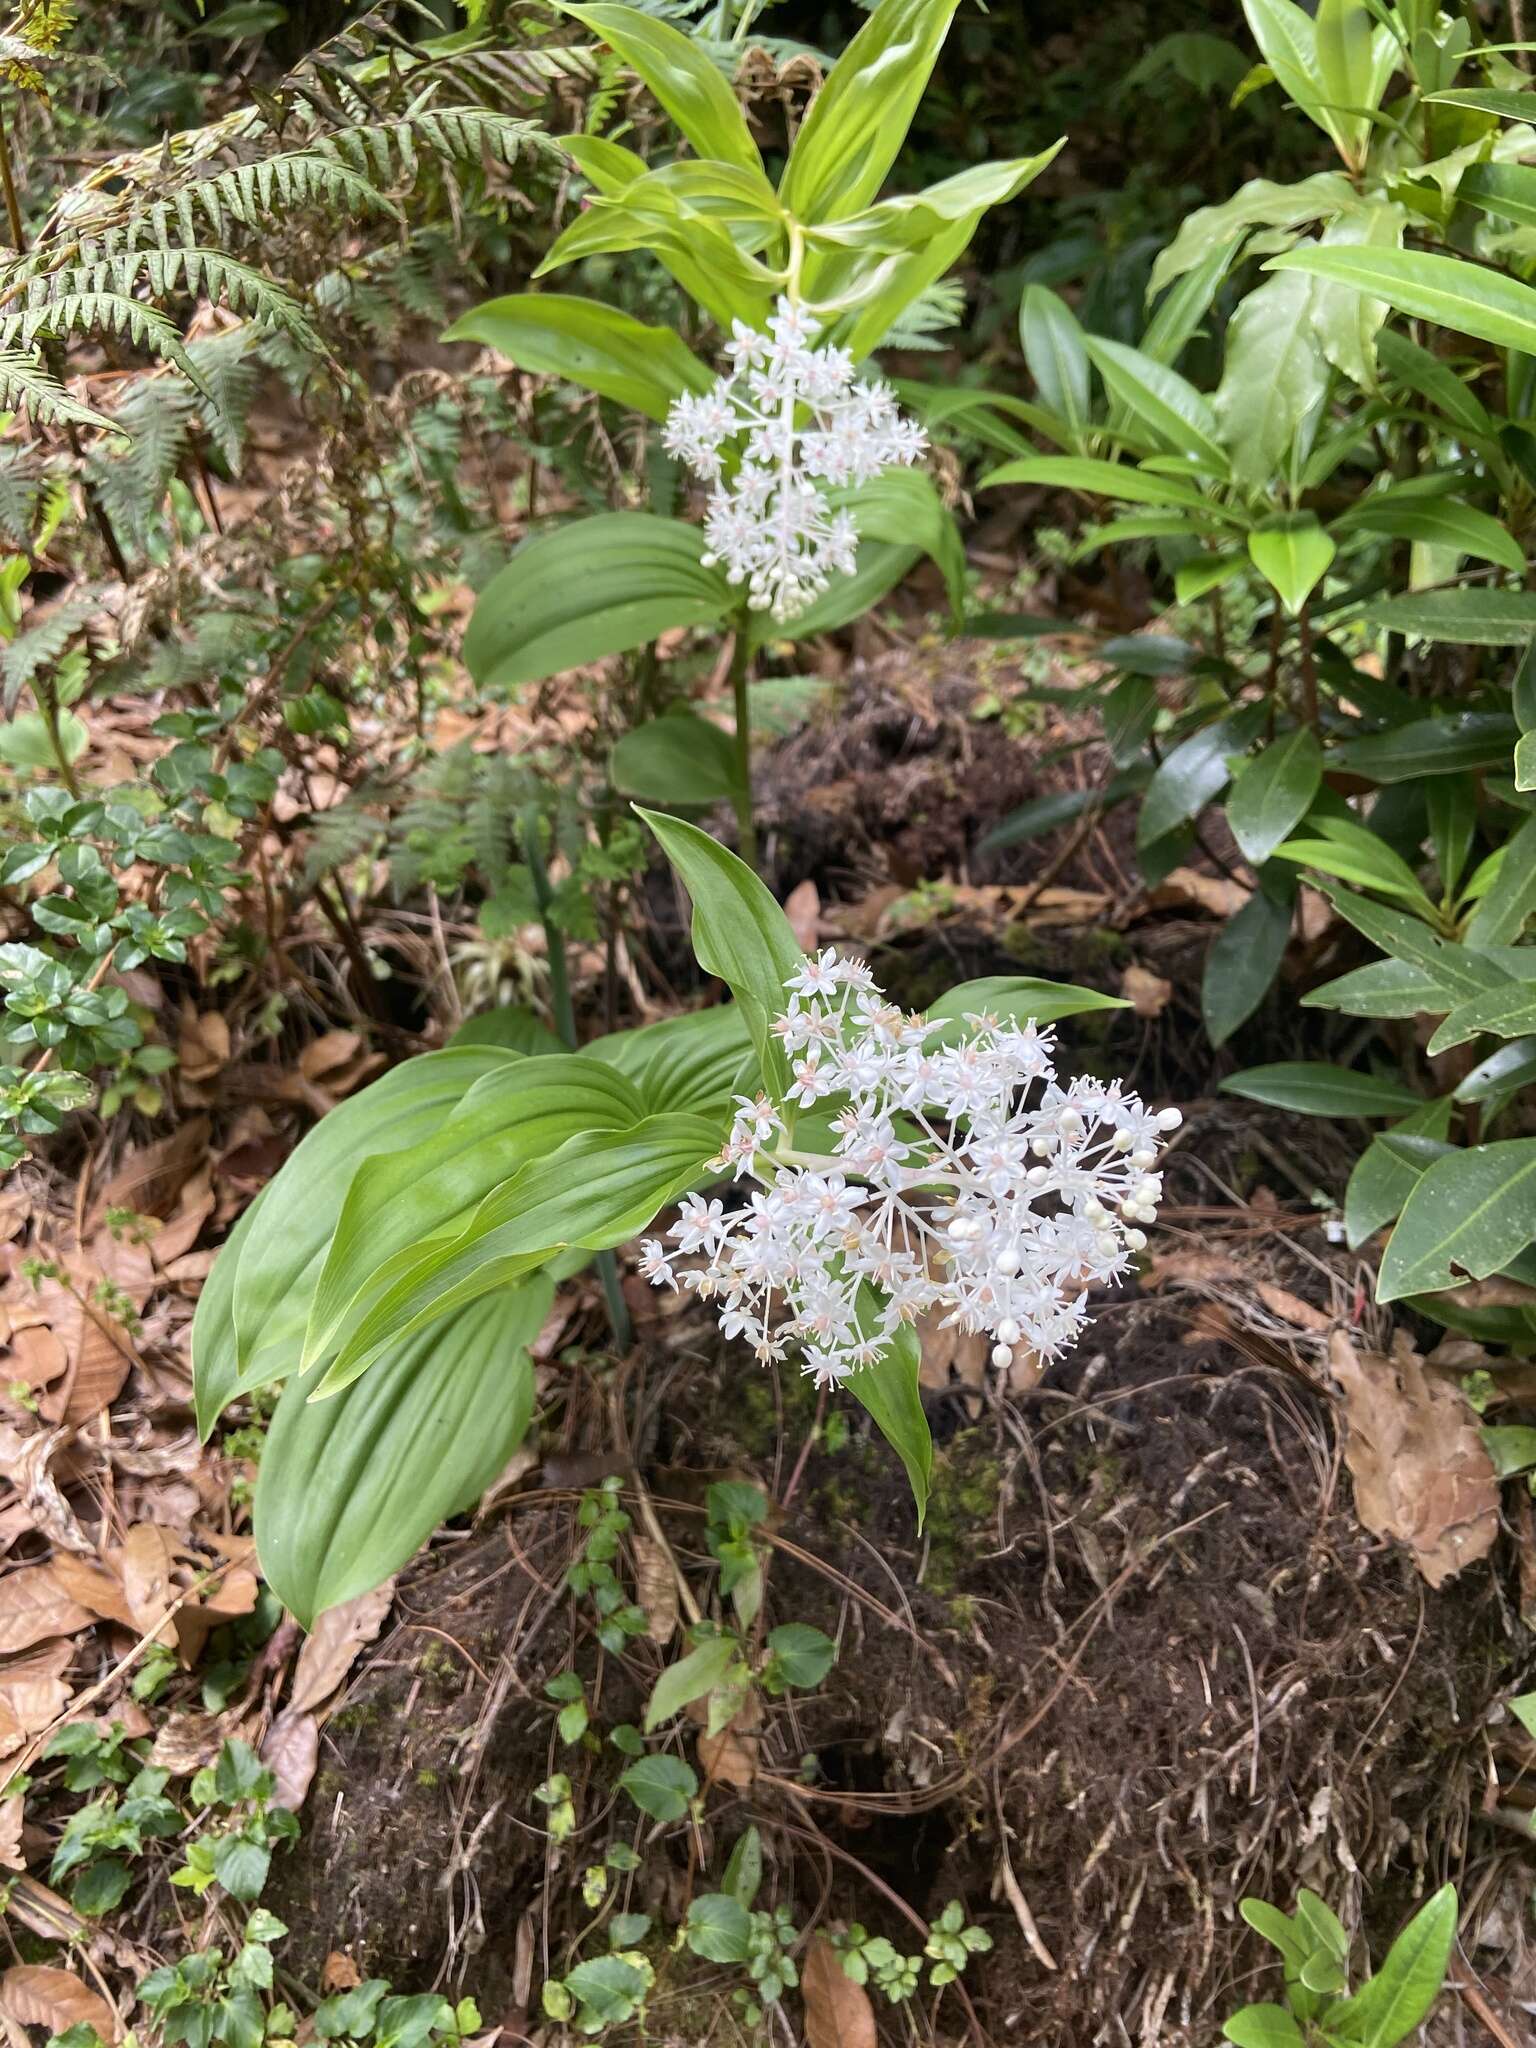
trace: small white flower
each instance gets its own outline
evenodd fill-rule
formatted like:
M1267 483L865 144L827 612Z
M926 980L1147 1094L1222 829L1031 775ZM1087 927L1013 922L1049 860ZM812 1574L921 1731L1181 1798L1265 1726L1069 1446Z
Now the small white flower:
M731 367L706 394L684 394L672 403L663 431L663 447L714 487L704 524L707 564L722 564L732 585L747 585L749 604L788 621L822 594L834 573L851 573L857 563L858 524L851 511L833 510L822 484L837 488L871 481L888 468L915 464L928 446L922 428L901 414L891 387L881 382L859 384L848 351L814 347L819 328L805 310L782 296L763 336L737 321L724 351ZM734 444L741 459L734 478L727 481L725 451Z

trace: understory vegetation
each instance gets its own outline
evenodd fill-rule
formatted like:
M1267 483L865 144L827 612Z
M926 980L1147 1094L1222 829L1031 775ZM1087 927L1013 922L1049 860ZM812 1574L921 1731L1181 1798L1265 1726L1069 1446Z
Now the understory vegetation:
M1137 2048L1512 2048L1536 2029L1536 56L1514 0L1115 0L1099 11L941 0L23 1L0 32L0 1025L0 2016L11 2048L564 2048L564 2044Z

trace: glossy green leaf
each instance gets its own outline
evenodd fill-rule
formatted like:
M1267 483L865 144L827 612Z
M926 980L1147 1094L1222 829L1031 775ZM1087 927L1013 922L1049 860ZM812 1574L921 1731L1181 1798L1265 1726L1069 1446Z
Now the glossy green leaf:
M1030 977L990 976L956 985L932 1004L927 1013L931 1022L953 1022L958 1029L970 1014L989 1014L1002 1020L1024 1023L1031 1019L1042 1026L1075 1015L1129 1006L1124 998L1079 986Z
M1292 839L1276 849L1275 857L1309 867L1363 887L1374 889L1408 903L1417 915L1429 921L1434 915L1434 906L1410 868L1385 842L1365 827L1356 827L1348 836L1337 830L1320 837ZM1342 825L1344 821L1319 821Z
M689 1950L706 1960L719 1964L743 1964L752 1953L752 1920L745 1906L727 1892L705 1894L692 1900L689 1907L684 1929Z
M674 1822L685 1817L690 1802L698 1793L697 1775L680 1759L664 1754L654 1754L640 1758L622 1774L618 1783L638 1808L650 1818L665 1823Z
M897 157L954 15L958 0L881 0L840 55L800 125L780 185L781 201L799 221L810 224L843 219L873 201Z
M1408 1295L1433 1293L1456 1285L1464 1275L1480 1279L1502 1269L1536 1238L1536 1139L1513 1139L1461 1150L1432 1165L1414 1187L1383 1257L1377 1295L1384 1303Z
M1228 467L1227 453L1220 443L1216 418L1209 401L1179 373L1138 350L1108 339L1085 335L1083 344L1111 396L1173 453L1182 455L1217 478L1225 475Z
M1217 257L1229 263L1252 228L1297 228L1313 221L1330 219L1355 207L1360 202L1352 182L1341 171L1319 172L1299 181L1283 183L1260 178L1248 181L1226 200L1186 213L1173 240L1159 253L1152 271L1148 292L1159 293L1172 280Z
M1536 1081L1536 1036L1513 1040L1500 1046L1477 1065L1454 1089L1455 1101L1480 1104L1511 1093Z
M1333 745L1326 765L1369 777L1375 782L1394 783L1467 769L1500 765L1508 759L1515 737L1514 720L1502 713L1464 712L1444 717L1428 718Z
M1374 493L1360 501L1333 525L1336 532L1366 531L1436 547L1522 573L1526 564L1523 550L1502 523L1448 495L1387 492Z
M502 1470L527 1431L533 1403L533 1370L526 1350L547 1316L553 1290L546 1276L486 1297L388 1352L369 1375L329 1402L311 1402L319 1371L289 1381L271 1422L257 1486L254 1524L263 1576L305 1627L319 1614L379 1584L409 1559L445 1518L470 1506Z
M786 982L800 967L804 958L781 908L751 869L698 828L654 812L639 810L688 890L693 903L692 942L700 967L724 981L742 1006L771 1096L781 1103L789 1085L783 1049L771 1030L772 1020L786 1008Z
M1336 544L1310 514L1272 516L1250 532L1247 541L1249 556L1292 614L1299 613L1326 573L1336 553Z
M551 293L510 295L488 301L464 315L444 332L444 341L476 341L496 350L516 366L535 374L559 376L661 422L678 396L709 390L715 376L669 326L651 326L599 301Z
M1346 1241L1353 1251L1400 1214L1417 1181L1433 1162L1450 1150L1446 1142L1453 1105L1447 1097L1424 1104L1372 1140L1355 1164L1346 1187L1344 1209Z
M662 1206L700 1178L708 1161L718 1153L724 1134L724 1122L680 1114L652 1116L629 1129L583 1131L546 1157L523 1167L483 1201L464 1230L390 1262L388 1281L357 1320L348 1317L334 1361L312 1398L325 1400L353 1382L383 1352L488 1292L518 1280L567 1247L596 1250L614 1247L643 1230Z
M1483 88L1456 88L1425 94L1426 103L1457 106L1491 114L1500 118L1529 123L1536 122L1536 93L1529 89Z
M1348 972L1301 996L1301 1006L1333 1010L1353 1016L1383 1019L1397 1019L1444 1012L1455 999L1431 970L1413 962L1388 958Z
M525 1005L512 1004L499 1006L472 1016L457 1028L449 1042L450 1047L488 1045L523 1055L537 1055L562 1052L567 1049L558 1035Z
M739 1655L735 1639L729 1636L719 1636L707 1640L664 1669L653 1688L645 1710L643 1731L649 1733L681 1711L694 1700L704 1697L722 1682Z
M1322 749L1310 727L1300 726L1273 740L1243 767L1233 783L1226 805L1227 822L1245 859L1256 867L1267 860L1309 808L1321 782L1323 764Z
M1265 721L1265 708L1254 704L1191 735L1165 755L1148 784L1138 821L1137 844L1143 852L1176 828L1197 818L1201 811L1219 796L1230 780L1229 757L1242 754Z
M708 1009L665 1018L654 1024L611 1034L585 1047L588 1057L611 1062L635 1084L648 1114L669 1112L729 1116L736 1094L754 1095L761 1085L744 1010L737 1004L724 1004Z
M1489 948L1509 945L1520 936L1531 916L1536 913L1536 814L1527 818L1500 851L1495 879L1475 908L1465 927L1465 939L1470 948Z
M1498 646L1525 645L1536 635L1536 593L1506 589L1469 587L1402 595L1370 606L1364 615L1368 624L1427 641Z
M235 1282L241 1252L257 1226L257 1218L272 1186L270 1182L245 1210L219 1252L198 1297L191 1333L195 1412L199 1436L206 1441L219 1415L241 1391L234 1311Z
M1260 885L1238 912L1221 928L1208 950L1202 978L1201 1007L1207 1032L1214 1046L1224 1044L1235 1030L1254 1013L1277 977L1291 933L1294 885L1289 876L1260 873Z
M1296 2021L1285 2008L1274 2004L1255 2004L1242 2008L1228 2019L1223 2026L1223 2038L1241 2048L1306 2048L1305 2039Z
M1399 1935L1377 1971L1354 1997L1329 2011L1328 2028L1358 2048L1395 2048L1415 2032L1430 2012L1443 1985L1457 1931L1458 1905L1455 1888L1447 1883L1431 1897Z
M1385 905L1380 905L1336 884L1323 884L1324 892L1348 921L1394 959L1412 963L1433 978L1445 997L1439 1007L1449 1009L1455 1001L1510 979L1499 964L1472 949L1443 940L1421 920Z
M1105 787L1050 792L1019 807L988 832L978 845L981 852L991 852L1037 837L1075 819L1094 804L1109 810L1144 788L1154 772L1149 764L1138 764L1113 777Z
M645 1109L634 1086L610 1064L581 1055L562 1053L516 1060L506 1071L487 1075L467 1092L439 1129L410 1148L360 1162L348 1188L311 1302L303 1362L306 1367L322 1355L340 1322L394 1257L441 1235L460 1232L483 1199L530 1161L541 1160L580 1131L625 1129L641 1121Z
M480 593L464 641L464 660L480 687L504 692L648 643L664 632L692 625L718 624L738 603L722 572L702 565L703 539L698 526L639 512L616 512L582 518L528 540Z
M1422 1098L1398 1081L1320 1062L1285 1062L1251 1068L1221 1080L1220 1090L1271 1106L1311 1115L1376 1117L1400 1115L1419 1108Z
M1212 401L1236 481L1251 490L1269 490L1298 450L1308 445L1322 411L1333 374L1312 324L1316 295L1310 278L1292 276L1271 278L1241 299L1227 327L1223 373Z
M610 776L615 788L632 797L671 808L703 807L732 798L739 786L739 767L733 738L712 721L680 705L622 735L610 753Z
M1528 1425L1484 1426L1481 1432L1482 1441L1491 1459L1498 1479L1507 1479L1536 1468L1536 1429Z
M1017 483L1063 488L1131 503L1189 507L1204 512L1207 502L1194 485L1147 470L1093 458L1062 456L1039 456L1004 463L981 478L979 489Z
M1536 290L1503 272L1451 257L1412 250L1373 248L1325 248L1312 245L1269 260L1266 269L1319 277L1380 299L1398 311L1502 347L1525 351L1536 349Z
M1019 332L1026 364L1043 404L1066 424L1073 437L1079 436L1089 427L1091 373L1086 338L1074 314L1058 294L1043 285L1026 284L1020 301Z
M667 22L652 17L633 7L608 4L576 5L570 0L553 0L559 10L576 18L608 44L642 79L700 158L720 160L761 174L761 160L738 101L725 76L697 42Z
M805 639L834 631L864 615L902 581L922 556L921 546L889 543L867 538L860 543L855 573L835 576L828 590L805 610L786 622L775 621L769 611L751 612L748 627L752 648Z
M1381 334L1376 350L1382 370L1431 402L1450 422L1471 436L1491 435L1493 425L1484 406L1462 377L1438 356L1394 331Z
M1514 982L1482 993L1458 1005L1443 1019L1425 1050L1432 1057L1485 1033L1509 1040L1536 1033L1536 984Z

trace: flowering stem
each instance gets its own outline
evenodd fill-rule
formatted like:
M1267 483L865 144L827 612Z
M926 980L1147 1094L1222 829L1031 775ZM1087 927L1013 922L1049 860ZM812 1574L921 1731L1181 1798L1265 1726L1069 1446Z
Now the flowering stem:
M753 800L750 694L749 690L752 653L747 621L744 616L737 625L732 653L730 672L735 722L736 770L733 801L738 827L740 854L746 864L756 870L758 865L758 849Z

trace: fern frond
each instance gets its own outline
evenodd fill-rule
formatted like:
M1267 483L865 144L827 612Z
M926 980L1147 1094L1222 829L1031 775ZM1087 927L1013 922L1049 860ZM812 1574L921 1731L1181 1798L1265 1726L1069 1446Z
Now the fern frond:
M73 333L121 335L196 377L176 324L154 308L113 290L53 291L30 288L23 309L0 314L0 352L33 345L41 338L65 340Z
M199 373L205 398L204 417L208 432L231 469L237 468L241 456L249 413L256 396L259 380L252 335L248 329L241 328L191 343L188 350Z
M5 712L9 715L24 688L42 671L58 661L82 627L95 615L98 607L92 598L65 601L39 623L21 632L0 651L0 677L3 681Z
M188 449L190 428L197 409L197 397L187 385L175 378L146 378L133 385L117 408L116 423L128 439L113 455L98 457L92 466L97 489L114 527L143 547L171 480Z
M37 357L0 345L0 410L25 412L36 422L44 425L83 424L111 430L111 420L71 397Z

